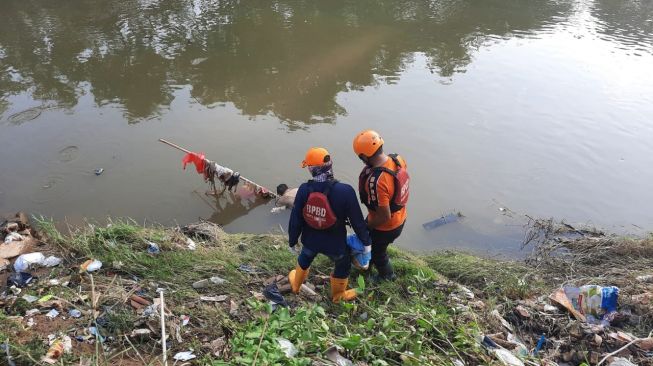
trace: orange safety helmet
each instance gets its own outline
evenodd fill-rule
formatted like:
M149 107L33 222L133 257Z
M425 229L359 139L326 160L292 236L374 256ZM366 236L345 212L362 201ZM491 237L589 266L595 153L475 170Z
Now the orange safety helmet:
M381 137L376 131L370 130L364 130L355 136L353 143L353 149L357 156L362 156L369 158L373 156L384 143L384 141Z
M326 149L319 147L311 147L307 152L305 158L302 162L302 168L309 166L320 166L330 161L330 157L329 153Z

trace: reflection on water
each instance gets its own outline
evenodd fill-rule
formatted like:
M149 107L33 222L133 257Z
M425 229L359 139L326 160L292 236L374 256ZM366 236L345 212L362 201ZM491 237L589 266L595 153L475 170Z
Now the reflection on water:
M337 93L396 81L396 77L413 59L414 52L423 52L428 58L428 69L446 78L463 71L472 59L471 53L488 37L524 36L539 31L572 8L565 2L536 1L530 2L493 0L481 3L458 0L432 1L349 1L345 2L297 1L288 2L195 0L191 2L169 1L124 1L119 3L71 1L59 4L30 1L8 3L0 16L0 45L3 68L0 81L3 97L28 91L37 99L57 102L60 107L73 107L85 91L86 84L97 104L119 103L123 106L128 120L134 122L160 115L170 105L176 85L191 85L193 99L206 106L229 102L249 116L272 114L293 128L300 127L297 123L332 122L347 111L335 101Z
M616 222L628 231L635 225L653 230L650 207L653 197L648 182L653 179L653 125L653 3L646 1L571 0L309 1L130 0L111 2L97 0L54 2L5 0L0 17L0 211L26 210L62 218L125 216L167 223L194 221L199 215L227 226L227 230L267 232L288 221L288 213L270 215L270 204L260 200L246 201L230 194L217 200L203 196L202 178L178 168L181 156L156 142L159 137L170 138L272 188L282 181L296 187L308 176L297 165L307 146L326 145L333 154L337 178L353 184L361 163L351 153L351 135L370 126L383 132L389 150L407 157L413 178L409 219L401 244L416 249L450 246L504 253L518 246L523 220L502 215L499 206L536 216L553 216L603 225ZM420 224L456 210L467 216L464 221L426 233ZM100 177L92 173L98 167L105 170Z

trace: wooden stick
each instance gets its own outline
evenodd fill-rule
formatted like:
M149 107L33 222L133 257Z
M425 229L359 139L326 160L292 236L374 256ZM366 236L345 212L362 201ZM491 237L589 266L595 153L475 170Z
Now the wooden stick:
M265 190L266 192L267 190L268 195L273 198L278 198L278 195L271 190L261 185L260 185L249 179L242 176L242 175L238 178L246 183L248 183ZM157 141L159 141L174 148L186 153L189 154L193 153L193 152L180 146L161 138Z
M165 321L165 314L164 312L165 308L163 291L160 291L160 298L161 302L160 306L161 330L162 338L161 338L163 354L163 366L167 366L167 346L166 342Z
M163 139L159 139L159 141L172 147L182 151L186 153L192 153L192 152L175 144Z

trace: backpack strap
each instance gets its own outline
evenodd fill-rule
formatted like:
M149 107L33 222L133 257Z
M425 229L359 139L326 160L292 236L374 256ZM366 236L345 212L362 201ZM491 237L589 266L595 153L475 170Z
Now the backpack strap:
M403 167L398 158L398 154L394 153L396 154L390 154L388 155L399 168L403 168Z
M324 195L328 197L331 191L331 190L336 183L338 183L338 180L333 179L326 182L328 183L327 186L323 192Z

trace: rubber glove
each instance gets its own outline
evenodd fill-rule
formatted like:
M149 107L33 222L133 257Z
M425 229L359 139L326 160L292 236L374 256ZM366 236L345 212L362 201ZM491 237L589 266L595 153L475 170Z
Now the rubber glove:
M363 270L367 270L369 268L369 264L371 260L371 246L365 246L363 252L356 252L354 253L352 262L355 267Z

